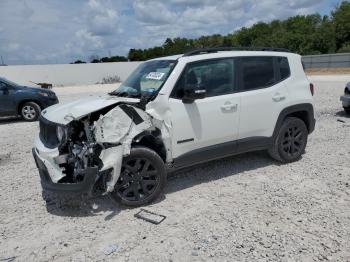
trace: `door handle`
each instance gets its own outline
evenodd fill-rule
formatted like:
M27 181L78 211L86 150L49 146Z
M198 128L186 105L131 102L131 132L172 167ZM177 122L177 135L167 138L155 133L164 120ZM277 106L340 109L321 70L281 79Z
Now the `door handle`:
M221 109L226 110L224 111L229 111L233 110L235 113L237 110L238 105L236 104L227 103L225 104L222 106L221 105Z
M273 101L278 102L282 101L286 99L286 97L281 95L282 94L276 93L278 94L275 94L272 98Z

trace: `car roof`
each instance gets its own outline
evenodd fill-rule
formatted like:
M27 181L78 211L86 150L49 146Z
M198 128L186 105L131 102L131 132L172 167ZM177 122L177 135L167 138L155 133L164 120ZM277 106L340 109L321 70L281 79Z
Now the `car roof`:
M184 54L169 56L157 58L148 61L161 60L177 60L192 61L196 61L208 59L220 58L231 57L252 56L282 56L286 57L293 56L299 56L300 58L300 55L293 53L288 52L270 51L216 51L218 52L206 53L202 53L189 56L185 56Z
M164 60L176 60L183 56L183 54L179 54L181 55L175 55L163 57L161 57L149 60L148 61Z

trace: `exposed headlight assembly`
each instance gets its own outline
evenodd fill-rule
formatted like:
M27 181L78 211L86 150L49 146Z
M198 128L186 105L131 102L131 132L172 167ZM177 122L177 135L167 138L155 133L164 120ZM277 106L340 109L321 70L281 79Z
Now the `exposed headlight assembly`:
M60 143L65 139L66 135L66 128L63 126L58 125L56 128L56 133L58 140Z

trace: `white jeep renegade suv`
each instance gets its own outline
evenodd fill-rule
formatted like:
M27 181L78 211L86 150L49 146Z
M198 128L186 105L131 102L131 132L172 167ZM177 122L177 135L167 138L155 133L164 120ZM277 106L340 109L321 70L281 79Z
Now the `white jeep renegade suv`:
M298 160L304 152L308 136L314 129L315 123L313 105L313 87L305 75L300 56L283 50L275 49L262 49L258 51L233 50L225 48L194 51L186 54L150 60L140 65L118 89L108 95L88 98L70 103L55 105L43 111L40 120L40 133L36 139L33 154L40 174L43 190L43 196L46 201L53 201L58 205L69 204L84 197L108 193L112 198L125 205L136 206L147 204L159 196L165 185L168 171L224 157L255 150L266 150L275 160L286 163Z

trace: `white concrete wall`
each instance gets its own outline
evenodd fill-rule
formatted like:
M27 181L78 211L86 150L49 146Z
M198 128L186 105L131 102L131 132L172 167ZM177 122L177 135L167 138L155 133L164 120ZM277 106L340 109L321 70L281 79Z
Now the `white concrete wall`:
M0 66L0 77L4 77L19 84L34 86L30 81L37 82L51 83L56 86L97 84L97 82L101 82L103 78L108 77L119 76L123 82L128 76L141 62L119 62L115 63L107 63L85 64L68 64L46 65L32 65L10 66Z
M325 82L350 82L350 75L348 74L339 74L337 75L312 75L308 76L308 77L310 81Z

